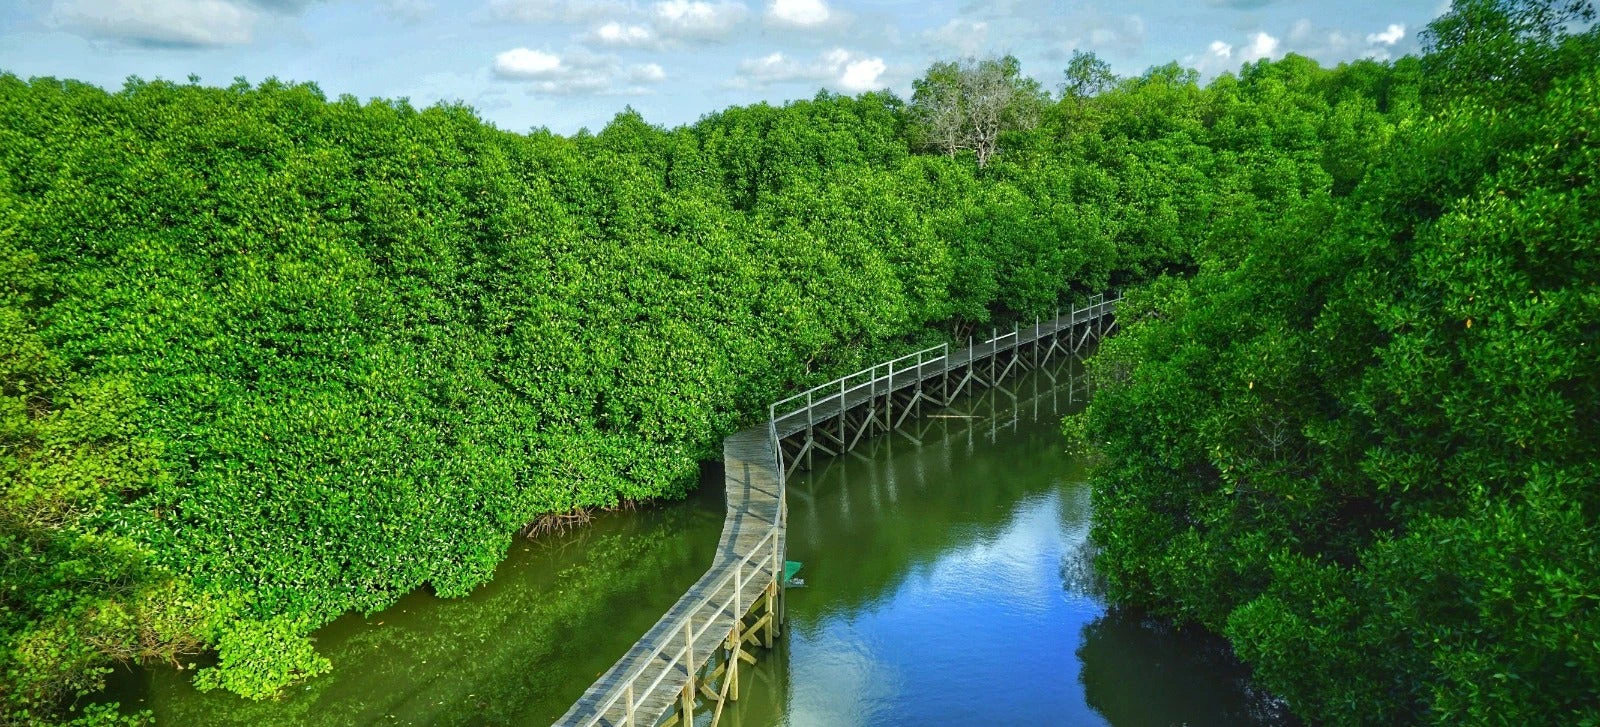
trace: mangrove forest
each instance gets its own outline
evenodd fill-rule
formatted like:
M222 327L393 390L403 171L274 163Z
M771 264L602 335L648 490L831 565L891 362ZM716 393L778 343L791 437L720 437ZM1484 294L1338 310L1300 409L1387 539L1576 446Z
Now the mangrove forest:
M1137 725L1158 717L1105 695L1157 668L1114 657L1123 644L1194 638L1207 656L1179 674L1249 687L1209 699L1225 723L1600 725L1600 27L1590 0L1457 0L1427 25L1416 53L1327 65L1290 52L1207 77L1178 61L1126 76L1083 49L1051 70L999 54L936 61L905 88L710 109L688 125L657 126L629 106L596 131L503 130L466 104L327 95L312 81L127 80L121 88L0 71L0 724L148 725L159 716L114 687L133 668L228 701L239 725L277 723L255 712L368 668L335 622L479 594L531 542L567 542L597 519L592 551L542 575L458 625L481 643L528 638L539 644L451 674L554 670L577 598L654 595L601 652L539 677L568 704L705 568L722 502L688 511L728 435L767 423L770 402L929 346L958 349L1118 294L1115 329L1065 382L1026 378L1032 397L953 407L938 446L814 476L788 547L814 585L791 596L798 631L781 684L812 700L806 648L830 629L824 597L855 607L933 602L942 544L972 555L1007 533L1063 570L1035 595L1044 605L1006 622L1044 633L1060 618L1087 640L1003 669L1078 669L1093 709L1057 718ZM1036 714L921 704L820 720L969 724ZM418 723L510 724L561 712L456 708L443 697ZM285 723L365 723L384 714L303 710ZM783 702L764 698L746 724L782 724ZM1040 428L1023 409L1069 397ZM221 713L199 709L169 723L223 723ZM1180 690L1194 678L1167 674L1146 688ZM908 660L905 680L942 684ZM462 686L469 707L495 688ZM418 640L416 659L450 648ZM1002 484L1012 467L1038 476Z

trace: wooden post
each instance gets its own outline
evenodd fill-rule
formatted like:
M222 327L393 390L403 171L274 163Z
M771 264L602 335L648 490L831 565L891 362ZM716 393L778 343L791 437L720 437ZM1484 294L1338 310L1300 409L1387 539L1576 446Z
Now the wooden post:
M846 382L846 378L840 378L840 385L839 424L839 430L841 450L841 455L847 447L848 440L846 433L846 426L845 415L846 409L845 402Z
M1076 354L1076 333L1075 329L1076 325L1076 309L1069 311L1069 326L1067 330L1070 349L1068 354Z
M767 624L763 638L763 646L769 649L773 647L774 632L776 625L776 614L774 610L774 593L778 586L775 579L766 590L764 607Z
M888 373L885 397L885 410L886 414L885 423L885 431L893 430L893 403L894 381L894 365L892 360L888 365Z
M629 727L636 727L635 714L634 683L630 679L625 688L625 693L624 697L626 701L625 718L625 724Z
M812 393L808 390L806 397L807 409L807 444L810 445L814 440L814 415ZM812 469L813 454L811 450L815 447L808 446L806 449L806 466L808 470Z
M1036 320L1033 341L1033 367L1037 369L1040 365L1039 356L1039 345L1042 338L1042 323L1036 314Z
M877 423L877 403L876 380L876 364L869 372L869 398L867 404L867 409L868 419L864 426L869 430L875 427Z
M728 698L732 701L737 701L739 697L739 673L740 651L742 647L743 634L741 633L743 624L742 617L736 618L733 626L731 643L732 647L728 654Z
M775 533L772 539L773 577L768 596L767 607L769 618L769 623L766 646L771 647L773 639L781 637L781 633L778 614L774 610L777 599L781 595L784 588L785 565L783 552L780 546L780 536Z
M941 396L945 405L949 404L951 399L949 387L951 364L949 353L949 345L947 341L942 346L941 358L942 362L940 375L941 379Z
M688 680L682 693L681 704L681 710L684 716L681 724L688 725L693 725L693 717L696 681L696 670L694 664L694 648L692 623L693 619L692 611L684 624L685 641L686 645L685 662Z
M919 412L920 410L920 401L922 397L923 381L923 363L921 350L917 354L917 359L916 380L913 399L913 404Z
M996 383L995 377L996 369L996 360L998 352L997 340L997 328L992 328L991 340L990 342L991 350L989 359L990 369L990 377L989 384L992 388Z
M738 672L739 652L742 642L741 628L744 615L742 599L742 588L744 584L743 570L744 560L735 565L734 581L733 610L734 617L727 655L727 670L726 675L729 698L735 701L738 699Z

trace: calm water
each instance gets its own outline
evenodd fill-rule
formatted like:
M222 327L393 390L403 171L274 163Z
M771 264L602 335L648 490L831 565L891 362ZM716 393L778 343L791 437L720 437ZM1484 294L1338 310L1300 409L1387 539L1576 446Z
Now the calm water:
M1279 704L1251 688L1247 677L1215 638L1180 632L1129 613L1108 612L1094 585L1085 550L1091 505L1082 462L1064 452L1059 419L1081 407L1085 391L1075 369L1023 376L942 413L976 418L926 418L897 434L790 483L789 559L803 561L806 586L788 593L788 632L772 656L757 665L734 709L737 725L1241 725L1282 723Z
M723 719L732 725L940 725L1032 723L1058 725L1227 725L1280 723L1277 703L1256 691L1214 638L1174 630L1133 614L1106 610L1083 556L1091 507L1081 463L1063 452L1059 418L1082 404L1083 384L1064 368L1019 378L864 446L790 482L789 559L803 561L806 587L790 589L786 638L743 675L741 699ZM272 703L251 703L223 694L194 692L183 673L156 668L123 675L117 697L155 712L161 724L547 724L556 717L696 579L710 560L721 524L720 473L692 501L657 509L608 515L581 531L516 546L492 583L465 599L441 600L419 592L374 617L349 616L318 632L318 648L335 662L335 670Z

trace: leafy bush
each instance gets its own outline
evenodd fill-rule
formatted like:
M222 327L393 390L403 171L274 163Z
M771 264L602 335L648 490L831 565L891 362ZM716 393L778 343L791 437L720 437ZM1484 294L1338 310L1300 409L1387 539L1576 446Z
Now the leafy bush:
M259 699L276 695L283 686L329 671L332 667L328 659L319 655L303 636L310 626L304 617L297 619L285 616L278 616L265 621L249 619L233 623L223 630L217 644L220 659L216 666L203 668L196 676L195 685L203 692L221 687L247 698Z
M1122 311L1128 333L1100 349L1098 393L1080 426L1104 458L1094 478L1095 538L1113 599L1223 632L1261 680L1309 720L1339 724L1600 724L1600 520L1600 301L1600 142L1600 66L1591 54L1582 70L1542 80L1543 95L1509 104L1498 90L1462 86L1430 101L1430 116L1403 126L1348 198L1317 194L1261 229L1239 253L1207 261L1194 279L1156 285ZM1561 42L1594 44L1594 31Z
M163 482L159 445L143 434L142 402L124 376L75 376L55 357L22 315L42 277L32 256L13 247L10 228L0 230L0 265L6 266L0 301L0 481L0 574L0 629L5 648L0 654L0 722L35 722L52 717L61 703L89 694L103 686L107 657L169 659L195 652L210 638L210 622L220 611L151 562L149 550L116 529L113 513L123 501ZM84 713L82 720L98 721L97 713Z

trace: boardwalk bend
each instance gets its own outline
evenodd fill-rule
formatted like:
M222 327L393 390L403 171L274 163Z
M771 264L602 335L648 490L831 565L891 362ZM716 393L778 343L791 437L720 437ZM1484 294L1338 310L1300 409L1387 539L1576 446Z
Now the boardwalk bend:
M691 725L697 708L710 711L715 726L727 701L738 699L740 665L757 661L749 649L758 644L769 649L782 632L785 575L786 478L799 466L808 468L817 454L836 455L853 449L863 438L893 430L926 405L945 406L964 391L993 386L1017 368L1037 368L1057 356L1076 355L1089 341L1114 330L1117 299L1095 296L1088 306L952 352L947 345L926 349L852 374L772 404L766 424L736 433L724 440L726 515L716 556L707 572L555 723L564 727Z

